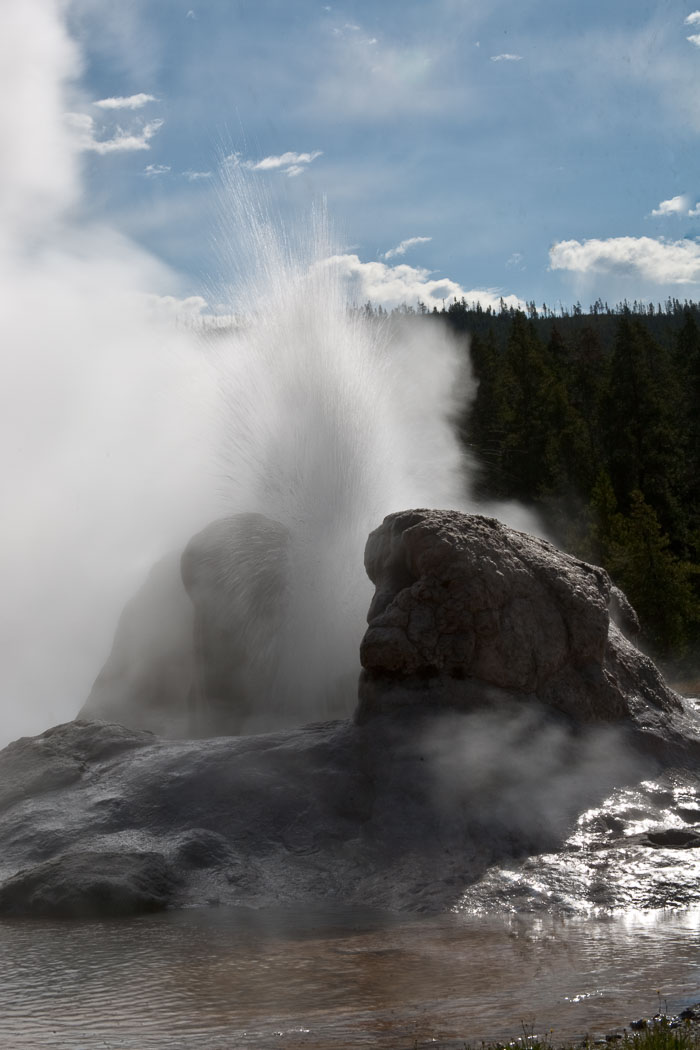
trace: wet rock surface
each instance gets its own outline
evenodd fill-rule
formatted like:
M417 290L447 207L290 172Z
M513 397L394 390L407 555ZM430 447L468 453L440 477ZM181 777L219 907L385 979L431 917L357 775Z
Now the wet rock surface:
M573 736L544 712L524 724L519 713L485 726L471 715L447 715L398 727L386 715L361 728L350 722L322 723L276 734L202 741L167 741L107 724L74 721L31 740L19 741L0 754L0 781L26 763L25 791L7 795L0 810L0 914L119 915L170 907L242 904L255 906L326 901L407 911L559 909L679 906L700 900L700 776L687 770L660 774L646 759L607 749L607 736ZM522 765L502 763L509 747L531 740ZM535 748L543 744L550 758L527 774ZM622 776L635 786L613 789Z
M697 902L700 879L700 774L688 769L673 769L631 786L615 789L601 804L581 813L574 829L555 852L535 855L502 865L494 865L464 893L457 910L481 912L498 911L520 912L550 910L571 914L632 908L639 909L681 908Z
M27 914L65 918L87 918L107 915L117 917L163 910L172 902L179 876L161 854L146 850L103 852L87 849L79 852L65 852L28 870L21 871L0 888L0 915Z
M195 741L167 741L104 723L71 722L39 737L16 742L0 754L0 782L8 783L24 767L26 772L0 809L0 914L126 914L160 907L243 903L256 906L327 899L399 910L430 911L453 907L464 889L497 860L555 843L558 829L539 814L529 821L511 807L509 784L500 804L484 805L481 781L442 783L442 762L459 762L459 755L445 756L445 740L454 740L456 727L450 723L437 738L417 723L397 730L390 720L379 720L370 733L348 721L323 723L274 734ZM558 812L562 827L573 817L580 800L572 797Z
M449 512L413 511L390 516L367 542L367 569L377 588L361 653L363 666L357 717L251 736L172 741L114 723L80 720L16 742L0 753L0 914L123 915L167 907L332 901L406 911L545 908L570 912L590 908L681 906L700 899L700 768L697 706L668 689L656 669L611 623L611 613L633 627L633 616L602 570L568 557L549 544L488 519ZM245 655L209 616L221 538L216 526L195 538L182 568L194 604L194 637L218 665L240 671ZM284 537L276 532L277 553L257 583L263 605L275 589ZM219 610L236 601L224 580ZM216 675L201 686L215 702ZM235 634L236 609L225 630ZM153 687L161 698L162 676Z

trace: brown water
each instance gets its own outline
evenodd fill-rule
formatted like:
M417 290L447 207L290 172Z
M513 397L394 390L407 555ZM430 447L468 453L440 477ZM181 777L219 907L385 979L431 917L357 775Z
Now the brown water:
M614 918L492 917L455 916L416 920L369 913L262 914L234 909L181 912L129 921L72 923L21 921L0 923L0 1047L4 1050L39 1048L71 1050L236 1050L240 1048L366 1048L462 1047L464 1041L518 1037L524 1024L541 1033L554 1029L554 1037L595 1034L668 1005L669 1011L700 998L700 909L676 913L633 913Z

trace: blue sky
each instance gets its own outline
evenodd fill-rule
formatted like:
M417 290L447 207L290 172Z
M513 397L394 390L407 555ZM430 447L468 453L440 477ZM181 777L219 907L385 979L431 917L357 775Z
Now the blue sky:
M168 269L171 295L211 297L211 286L225 281L214 245L221 222L220 168L227 155L264 189L281 213L306 213L314 201L324 196L336 228L342 264L357 296L390 305L422 296L429 304L460 295L585 304L594 299L700 297L700 190L696 142L700 129L700 11L679 1L570 4L555 0L390 0L323 4L312 0L120 0L10 0L3 10L4 70L0 117L6 147L0 192L41 185L73 230L101 228L144 249ZM19 206L7 196L6 215L17 214Z
M689 4L628 1L590 3L432 0L333 3L224 0L137 0L111 5L90 0L68 4L68 26L82 53L83 73L73 85L73 111L91 119L94 139L105 144L121 134L123 148L84 150L84 209L146 246L183 276L181 291L200 294L216 264L211 246L218 169L223 155L235 152L249 166L260 180L284 212L325 194L344 249L362 264L411 267L417 275L404 274L408 292L427 280L433 300L441 291L488 289L536 302L619 297L700 296L700 185L697 144L700 128L700 17ZM363 286L382 298L392 277L377 266ZM135 98L139 108L107 108L103 100Z

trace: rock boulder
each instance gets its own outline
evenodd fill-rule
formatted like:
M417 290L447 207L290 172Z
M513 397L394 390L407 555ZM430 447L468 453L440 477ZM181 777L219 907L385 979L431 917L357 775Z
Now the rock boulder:
M368 615L368 627L361 646L362 671L357 718L361 724L379 714L399 714L414 705L425 705L465 711L503 701L537 701L579 724L622 723L680 747L696 732L687 720L682 699L667 687L654 664L629 642L611 620L611 604L633 625L635 616L604 570L563 553L547 541L512 529L494 519L452 511L414 510L390 515L370 536L365 551L365 567L376 588Z
M488 519L454 512L417 510L391 515L368 539L365 565L376 587L361 653L363 668L357 717L254 735L175 741L108 723L76 720L0 751L0 915L128 915L167 907L242 904L258 907L327 901L412 911L512 905L548 886L542 906L568 909L608 903L693 903L700 899L693 867L668 896L669 850L687 857L698 848L700 741L697 707L668 689L655 666L627 640L610 616L634 629L636 619L603 570L565 555L548 543ZM284 531L254 515L209 526L192 541L183 558L183 578L192 601L198 702L219 726L239 716L227 704L245 696L251 646L264 655L283 602ZM618 815L650 812L646 835L632 843ZM662 889L647 893L650 854L655 857ZM609 864L600 865L600 847L608 849ZM581 849L591 861L582 878Z

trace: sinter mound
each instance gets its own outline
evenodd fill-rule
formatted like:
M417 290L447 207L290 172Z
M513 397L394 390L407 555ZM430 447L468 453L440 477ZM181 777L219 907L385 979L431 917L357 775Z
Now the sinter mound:
M137 651L139 702L165 710L171 658L184 677L173 697L180 709L194 682L217 682L216 725L227 702L231 725L256 688L241 645L231 665L249 691L240 699L232 680L226 697L217 686L228 675L226 646L201 644L209 601L220 611L222 593L256 595L235 574L257 572L254 555L237 560L226 541L207 549L228 551L225 564L197 574L195 611L178 604L152 668L135 624L152 622L137 602L124 612L108 679L110 717L124 725L84 720L99 709L97 684L80 720L16 742L0 753L0 909L13 914L112 915L183 905L288 903L327 900L414 911L473 906L511 907L511 887L520 886L516 907L658 906L658 886L667 886L670 864L682 865L697 847L699 737L695 713L611 622L611 608L634 627L634 616L603 570L564 555L552 545L482 517L418 509L389 516L368 540L365 565L376 589L361 650L362 668L356 717L254 736L169 741L143 731L128 657ZM626 784L653 824L651 834L633 841L623 819L592 808ZM275 549L263 561L275 576L283 562L284 538L278 526L247 518L244 527L255 524L257 551L268 536ZM173 580L159 578L148 589L151 615L158 617L158 599L173 603ZM276 586L264 590L264 621L247 626L253 632L275 623ZM683 881L680 866L675 904L697 899L696 879ZM567 875L568 849L575 849L577 877ZM658 775L672 764L685 766L683 774L665 773L667 789ZM505 891L497 874L505 864L511 872ZM526 865L536 863L538 879L527 881ZM658 866L663 879L649 881L650 864ZM598 875L585 874L587 850ZM583 811L576 842L569 835ZM232 518L238 538L246 530Z

